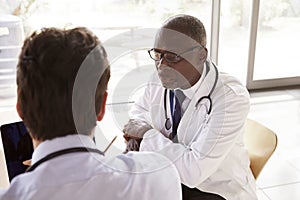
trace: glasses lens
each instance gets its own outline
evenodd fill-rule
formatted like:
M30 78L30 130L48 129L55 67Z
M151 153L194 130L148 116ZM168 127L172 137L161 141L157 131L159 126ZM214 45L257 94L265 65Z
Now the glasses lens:
M173 53L166 53L164 54L164 58L165 58L167 62L176 63L174 62L179 62L181 59L181 57Z
M148 51L149 54L152 59L156 61L160 61L162 58L163 56L165 60L170 63L174 63L178 62L182 60L182 59L183 58L178 55L171 52L167 52L163 53L159 52L154 49L152 49Z
M159 61L161 58L161 53L156 51L153 49L149 51L149 54L152 59L156 61Z

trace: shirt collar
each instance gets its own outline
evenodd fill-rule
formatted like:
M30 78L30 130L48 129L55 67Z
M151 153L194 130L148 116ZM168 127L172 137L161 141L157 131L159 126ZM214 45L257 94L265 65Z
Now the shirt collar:
M207 63L206 61L203 68L203 70L202 74L200 78L192 87L182 90L186 97L190 99L190 101L193 97L195 93L198 89L203 81L205 77L207 72L206 71L207 65L206 67Z
M75 134L73 135L69 135L62 137L60 137L49 140L44 141L38 145L38 146L34 151L33 155L32 156L32 164L36 163L39 160L51 153L64 149L76 147L83 147L96 148L95 144L90 136L84 135Z

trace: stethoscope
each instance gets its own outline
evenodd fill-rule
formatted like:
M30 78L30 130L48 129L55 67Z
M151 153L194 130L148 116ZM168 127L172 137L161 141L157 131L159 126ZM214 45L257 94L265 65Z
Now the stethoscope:
M207 115L209 115L211 113L212 107L212 102L211 95L215 89L216 85L217 85L218 77L219 75L218 70L214 63L212 63L214 67L216 73L215 78L215 80L213 86L210 91L208 95L206 96L202 96L202 97L198 99L197 103L195 105L196 109L199 104L199 103L205 99L207 99L209 102L209 106L207 111ZM164 92L164 106L165 122L165 128L168 130L172 129L170 128L172 127L170 118L167 115L167 105L166 101L167 97L167 90L169 89L165 89ZM170 100L171 112L172 114L173 102L174 94L170 89ZM206 76L209 71L209 65L207 61L206 66L207 68L206 72Z
M67 154L81 152L88 152L97 153L101 155L103 155L105 154L101 151L97 149L90 148L84 147L73 147L75 148L70 148L61 150L51 153L39 160L35 163L29 167L27 168L26 172L31 172L37 168L40 165L45 162L57 157Z

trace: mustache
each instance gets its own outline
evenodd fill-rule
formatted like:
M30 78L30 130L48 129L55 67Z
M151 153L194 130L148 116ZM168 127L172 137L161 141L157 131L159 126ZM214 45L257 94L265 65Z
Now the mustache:
M168 66L164 66L157 69L158 75L164 87L171 89L182 88L191 87L189 80L185 78L182 74L173 68Z

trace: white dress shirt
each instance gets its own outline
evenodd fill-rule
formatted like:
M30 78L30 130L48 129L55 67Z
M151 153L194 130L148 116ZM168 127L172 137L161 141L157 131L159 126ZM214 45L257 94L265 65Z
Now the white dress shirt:
M134 153L132 152L112 158L105 158L102 154L87 152L77 152L75 153L65 154L47 161L38 166L34 171L19 175L13 179L9 188L5 190L0 190L0 199L15 200L38 200L47 199L62 200L71 199L90 200L94 199L113 200L135 200L148 199L177 200L181 199L181 192L180 179L175 167L170 161L163 156L155 153ZM56 151L68 148L77 147L82 147L97 148L89 136L77 135L69 135L69 136L57 138L43 142L37 147L33 154L32 165L47 155Z

